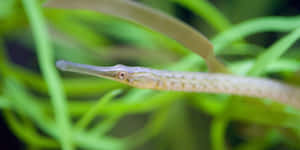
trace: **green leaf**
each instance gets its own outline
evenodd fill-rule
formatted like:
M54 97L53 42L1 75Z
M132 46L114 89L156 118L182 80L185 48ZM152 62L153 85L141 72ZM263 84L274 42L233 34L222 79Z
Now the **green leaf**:
M11 104L8 99L2 96L0 96L0 109L9 108L10 108Z
M7 17L13 13L15 9L14 10L14 6L16 2L16 0L6 0L4 1L0 1L0 19L6 18Z
M298 40L299 37L300 39L300 28L297 29L286 36L282 38L277 42L272 45L271 47L258 57L253 66L248 73L250 75L256 76L261 74L265 69L268 65L270 65L276 61L284 52L288 50L288 48L292 46L292 44Z
M279 32L285 32L296 29L300 26L300 16L295 16L297 17L267 17L250 20L248 20L244 22L234 26L230 29L216 36L212 41L212 42L215 47L215 52L218 53L218 51L235 41L246 37L247 36L257 33L266 32L270 32L274 31Z
M206 0L171 0L169 1L174 1L177 3L182 5L191 10L197 14L202 17L211 25L217 30L220 31L224 31L230 28L231 26L230 22L229 21L215 6L211 4Z
M54 57L49 38L48 33L45 22L43 17L42 12L36 0L22 0L26 14L28 17L33 33L34 38L36 43L39 63L41 69L44 77L45 77L47 85L49 89L50 94L52 98L52 102L54 106L55 110L55 116L57 120L57 125L60 130L60 141L64 150L72 150L73 148L71 138L71 127L67 112L68 112L67 107L65 96L63 91L59 77L54 65Z
M113 99L113 97L114 97L122 92L121 90L114 90L104 96L99 100L97 104L92 107L91 108L91 109L84 114L84 115L78 122L75 126L76 127L80 130L81 130L87 126L97 114L97 111L101 110L109 101Z

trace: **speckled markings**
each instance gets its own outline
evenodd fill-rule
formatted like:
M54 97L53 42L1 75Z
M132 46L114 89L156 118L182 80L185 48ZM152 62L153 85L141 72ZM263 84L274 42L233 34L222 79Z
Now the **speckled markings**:
M131 67L122 65L118 65L110 67L102 67L80 64L64 61L58 61L56 66L62 70L93 75L118 81L134 87L140 88L160 90L182 91L191 92L221 93L255 97L272 99L282 103L291 105L300 108L300 88L285 84L278 81L263 78L245 77L223 74L212 73L190 72L167 71L151 69L142 67Z

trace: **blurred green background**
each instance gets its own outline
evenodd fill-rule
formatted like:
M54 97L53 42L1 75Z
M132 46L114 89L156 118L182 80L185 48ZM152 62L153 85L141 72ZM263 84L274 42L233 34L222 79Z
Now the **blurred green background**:
M153 149L190 150L203 149L224 150L228 149L239 150L289 150L300 149L300 112L295 108L268 100L220 94L193 93L158 91L137 89L109 80L59 71L55 67L55 61L61 59L81 63L106 66L118 64L149 67L161 69L184 71L208 71L203 59L185 48L179 43L153 30L119 18L86 10L70 10L46 8L41 5L46 1L30 0L0 0L0 122L1 144L2 148L35 150L44 149L121 149ZM218 59L234 74L246 76L258 76L280 80L289 84L300 85L300 44L296 41L300 36L300 3L296 0L226 0L138 0L136 2L176 18L192 26L212 41Z

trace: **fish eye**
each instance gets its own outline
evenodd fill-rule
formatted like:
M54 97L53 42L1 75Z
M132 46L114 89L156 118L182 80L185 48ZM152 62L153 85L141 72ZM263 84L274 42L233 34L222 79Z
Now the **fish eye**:
M122 71L118 73L117 77L121 80L123 80L127 78L127 72L124 72Z

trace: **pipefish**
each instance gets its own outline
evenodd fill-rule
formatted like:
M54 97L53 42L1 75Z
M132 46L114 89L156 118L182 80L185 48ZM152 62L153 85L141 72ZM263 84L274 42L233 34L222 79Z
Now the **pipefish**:
M215 73L191 72L168 71L152 69L143 67L133 67L122 65L117 65L109 67L95 66L75 63L62 60L56 61L56 66L61 70L91 75L117 81L129 85L133 87L145 89L164 90L176 91L195 92L218 93L239 95L242 96L247 96L261 98L266 98L275 100L281 103L300 108L300 88L282 83L282 82L264 78L250 77L245 77L225 74Z

